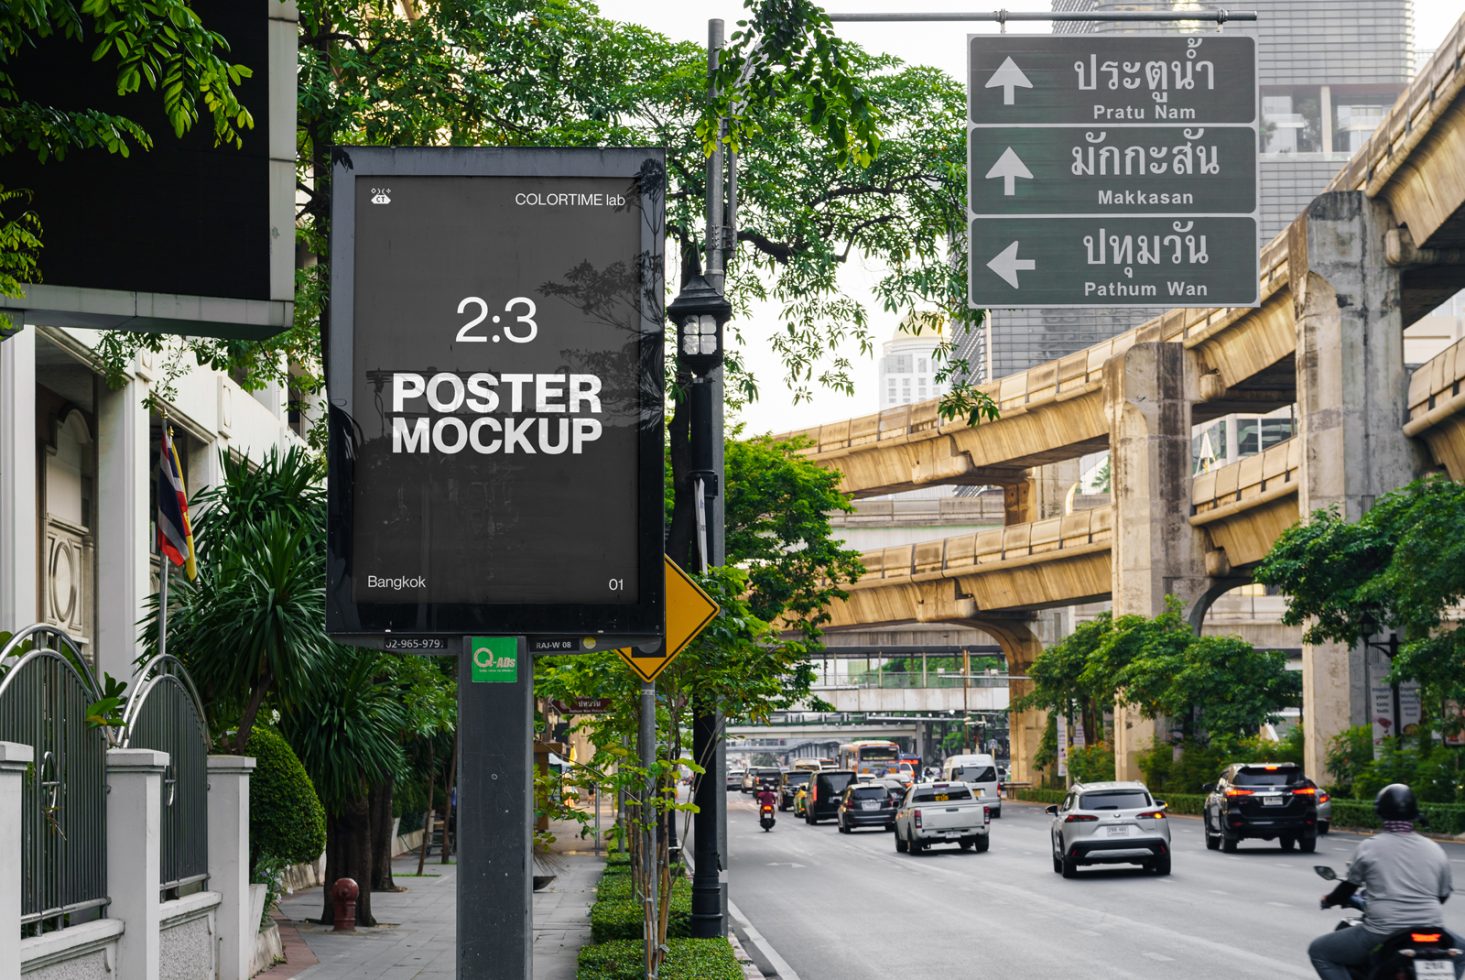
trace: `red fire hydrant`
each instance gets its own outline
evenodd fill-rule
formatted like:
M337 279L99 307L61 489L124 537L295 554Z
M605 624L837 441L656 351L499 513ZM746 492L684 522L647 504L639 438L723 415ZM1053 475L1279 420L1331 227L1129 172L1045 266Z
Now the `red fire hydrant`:
M355 931L357 901L359 894L359 886L352 878L344 877L337 880L332 887L331 892L333 902L334 932Z

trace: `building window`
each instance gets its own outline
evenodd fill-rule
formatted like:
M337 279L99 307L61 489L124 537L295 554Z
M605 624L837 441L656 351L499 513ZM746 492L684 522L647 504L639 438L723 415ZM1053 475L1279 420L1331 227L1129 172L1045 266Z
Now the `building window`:
M1320 89L1314 85L1284 89L1265 89L1262 95L1262 138L1263 152L1270 154L1313 153L1322 151L1321 137L1322 129Z

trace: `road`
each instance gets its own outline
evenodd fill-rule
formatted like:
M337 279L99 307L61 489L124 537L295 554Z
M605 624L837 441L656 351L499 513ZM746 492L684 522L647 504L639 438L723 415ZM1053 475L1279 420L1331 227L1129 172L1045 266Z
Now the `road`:
M1333 927L1344 913L1317 909L1318 898L1330 888L1311 871L1314 864L1330 864L1341 872L1361 837L1338 833L1321 838L1315 855L1282 852L1276 842L1243 842L1235 855L1206 851L1198 818L1172 817L1173 874L1163 879L1126 866L1084 868L1073 881L1051 872L1047 817L1041 807L1007 802L1002 819L993 821L991 851L981 854L941 846L916 857L895 853L892 834L872 830L840 835L832 822L811 827L783 812L772 832L762 832L750 798L729 792L730 898L803 980L887 980L892 976L1158 978L1314 977L1305 953L1309 940ZM1446 904L1446 927L1465 936L1465 899ZM1465 846L1446 845L1457 880L1465 889Z

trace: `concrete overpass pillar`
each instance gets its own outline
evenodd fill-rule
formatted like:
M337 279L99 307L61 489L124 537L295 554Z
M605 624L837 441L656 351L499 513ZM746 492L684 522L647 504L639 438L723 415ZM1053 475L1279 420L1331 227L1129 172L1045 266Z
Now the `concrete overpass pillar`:
M1009 699L1013 702L1031 691L1032 683L1024 679L1034 659L1044 648L1028 620L975 621L970 624L989 633L998 643L1004 655L1009 675L1013 678L1009 685ZM1047 711L1031 710L1023 712L1009 711L1009 755L1012 781L1036 784L1039 778L1034 761L1047 725Z
M1104 386L1105 409L1110 431L1114 526L1112 550L1113 614L1153 617L1163 611L1166 595L1175 595L1187 609L1206 591L1204 535L1190 524L1192 473L1192 405L1200 376L1193 356L1179 343L1138 343L1105 365ZM1118 779L1139 779L1138 758L1154 741L1158 725L1128 708L1116 707L1114 745Z
M1378 497L1426 472L1428 462L1422 449L1401 431L1407 416L1408 373L1404 369L1400 274L1385 261L1385 234L1396 225L1388 207L1355 191L1320 194L1309 206L1304 222L1292 229L1291 255L1306 257L1291 272L1297 335L1297 404L1303 463L1299 486L1299 512L1304 515L1333 506L1349 521L1358 519ZM1367 686L1362 649L1330 644L1303 646L1303 710L1307 771L1316 778L1324 778L1327 743L1344 728L1367 721Z

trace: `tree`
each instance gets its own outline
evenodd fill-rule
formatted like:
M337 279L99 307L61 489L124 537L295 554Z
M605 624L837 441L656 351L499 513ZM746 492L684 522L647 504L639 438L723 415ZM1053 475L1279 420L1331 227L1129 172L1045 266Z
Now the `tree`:
M1458 705L1465 704L1465 633L1461 632L1454 612L1465 595L1465 485L1439 475L1414 482L1382 497L1356 522L1345 521L1336 509L1319 511L1283 533L1255 571L1256 580L1285 592L1288 604L1283 621L1290 625L1308 625L1303 637L1308 643L1335 642L1353 644L1383 630L1399 630L1403 641L1392 666L1391 679L1419 681L1423 705L1433 721L1449 732L1460 729Z
M1068 721L1081 720L1087 737L1098 740L1103 734L1103 714L1113 700L1113 690L1110 685L1085 678L1085 668L1112 630L1112 616L1107 611L1091 621L1079 624L1069 636L1050 646L1035 658L1027 673L1033 688L1013 704L1012 709L1022 711L1040 709L1063 714Z
M1212 741L1229 744L1252 735L1283 708L1300 703L1301 676L1287 669L1285 654L1259 651L1237 637L1197 636L1183 618L1177 601L1167 596L1166 611L1153 618L1134 615L1111 619L1106 613L1037 656L1029 672L1035 688L1013 705L1020 710L1043 708L1082 716L1089 740L1103 740L1102 714L1109 704L1133 705L1143 716L1175 718L1186 737L1201 735Z
M846 597L839 583L853 581L863 570L856 551L844 548L833 538L829 514L853 510L849 497L838 490L840 474L811 463L801 455L799 443L760 438L727 441L725 452L726 499L725 514L727 560L748 570L749 602L754 614L769 622L782 616L796 622L807 639L814 640L830 601Z
M391 675L399 666L399 656L343 647L337 649L334 668L319 680L308 708L283 715L279 726L310 775L326 811L327 838L322 923L331 923L333 907L329 886L341 877L353 877L360 889L357 902L357 923L366 927L377 925L371 902L374 860L372 848L370 790L373 785L388 781L403 771L406 759L398 735L410 725L410 707L402 702Z
M34 51L67 41L90 48L93 60L115 66L115 95L128 97L146 87L160 95L165 121L179 138L207 113L217 142L240 146L240 131L253 126L251 114L238 100L234 87L251 74L249 68L227 61L227 40L207 28L187 0L152 0L147 4L65 0L12 0L0 7L0 157L19 151L33 153L41 162L79 151L97 150L125 156L152 148L153 136L133 116L96 107L65 108L28 96L22 62L28 60L32 72L39 57ZM18 207L29 196L23 189L0 187L0 205L9 206L0 215L0 294L21 299L23 282L40 282L42 231L34 213ZM0 333L12 320L0 311ZM96 93L99 101L109 102L104 93Z

